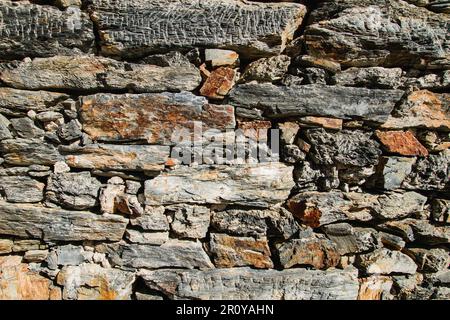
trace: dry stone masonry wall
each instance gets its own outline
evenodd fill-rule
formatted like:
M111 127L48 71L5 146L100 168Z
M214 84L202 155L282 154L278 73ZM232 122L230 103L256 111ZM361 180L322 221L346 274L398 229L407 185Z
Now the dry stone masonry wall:
M398 299L450 299L450 102L450 10L449 1L407 0L245 1L241 0L82 0L0 1L0 299Z

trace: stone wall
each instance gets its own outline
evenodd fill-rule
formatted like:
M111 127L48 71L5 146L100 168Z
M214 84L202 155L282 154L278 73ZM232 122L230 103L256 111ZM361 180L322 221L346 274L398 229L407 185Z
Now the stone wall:
M408 0L251 1L231 0L80 0L0 1L0 299L450 299L449 245L450 241L450 119L449 102L450 74L449 1ZM229 148L219 148L231 136ZM200 124L204 134L195 133Z

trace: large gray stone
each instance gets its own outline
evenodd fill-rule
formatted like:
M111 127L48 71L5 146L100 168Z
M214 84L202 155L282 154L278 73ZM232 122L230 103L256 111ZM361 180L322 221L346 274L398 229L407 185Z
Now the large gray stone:
M5 195L8 202L24 203L28 203L39 202L43 199L43 192L45 185L27 176L0 176L0 189Z
M355 300L357 296L359 287L356 269L319 271L303 269L296 269L279 271L273 270L254 270L247 268L236 268L232 269L219 269L203 271L192 270L188 271L162 270L142 272L141 276L149 288L159 291L172 299L233 300L316 300L326 299L333 300Z
M408 256L398 251L392 251L382 248L370 253L364 254L358 256L356 261L357 265L361 267L368 274L387 274L396 273L409 274L413 274L417 271L417 266L414 261Z
M187 2L179 0L151 0L143 2L138 0L115 1L105 0L92 0L93 19L99 31L102 53L108 55L119 55L129 57L138 57L164 49L173 48L210 47L231 49L239 52L241 56L250 57L264 56L281 53L292 38L295 32L301 24L306 11L305 5L287 3L275 4L271 3L267 4L244 2L233 0L196 0Z
M0 141L0 151L6 163L14 165L31 165L35 164L42 165L52 165L58 161L62 160L62 156L58 153L57 148L53 146L53 145L38 139L24 139L20 138L18 139L9 139Z
M181 238L195 238L200 239L206 237L210 223L210 209L206 207L199 206L181 205L176 205L165 208L168 210L168 214L172 216L172 220L171 227L172 232Z
M100 240L117 241L121 240L128 221L129 220L117 215L97 215L89 212L77 211L70 211L23 204L8 204L0 201L0 234L22 237L29 237L47 240L66 241Z
M337 249L341 255L359 253L375 250L379 245L377 237L377 232L373 229L370 228L354 227L347 223L337 223L324 226L323 229L329 239L336 243Z

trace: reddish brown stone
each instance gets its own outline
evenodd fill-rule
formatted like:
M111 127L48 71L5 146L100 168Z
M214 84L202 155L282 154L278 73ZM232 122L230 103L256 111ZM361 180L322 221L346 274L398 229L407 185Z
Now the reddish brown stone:
M301 122L312 125L318 126L329 129L341 130L342 129L343 121L342 119L338 119L332 118L322 117L309 116L301 118Z
M268 131L272 126L271 122L269 121L261 121L257 120L255 121L243 122L238 122L238 128L243 131L243 134L247 137L251 139L259 141L263 140L267 140L268 135Z
M377 130L376 135L384 147L388 152L393 153L399 154L405 156L427 156L428 152L426 148L419 142L411 131L381 131Z
M226 67L221 67L211 72L208 78L205 82L200 90L201 95L205 96L212 99L223 99L229 92L235 84L235 79L236 73L233 69Z

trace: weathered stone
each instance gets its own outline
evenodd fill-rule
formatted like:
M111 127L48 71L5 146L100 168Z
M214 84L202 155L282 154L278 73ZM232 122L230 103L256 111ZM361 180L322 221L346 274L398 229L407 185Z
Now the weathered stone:
M360 68L352 67L338 73L334 77L335 83L338 85L353 87L381 88L388 89L396 89L402 86L402 75L403 73L401 68L388 68L378 67Z
M132 286L135 280L135 273L114 269L106 269L94 264L87 264L79 266L72 266L64 267L58 275L57 279L57 283L63 286L63 299L68 300L127 300L131 299L132 290Z
M42 137L43 136L45 132L34 124L34 121L29 118L25 117L27 118L15 118L10 120L11 124L12 127L17 135L21 138L27 138L29 139Z
M156 54L147 56L140 60L139 63L144 64L156 65L162 67L169 67L180 66L182 67L190 64L190 60L185 56L181 53L177 51L171 51L164 54Z
M13 241L11 240L5 239L1 239L0 242L0 254L6 254L12 252L13 245Z
M273 264L270 258L270 251L267 239L265 238L239 237L235 237L224 234L212 233L210 236L209 250L212 255L215 266L222 268L230 268L240 266L252 266L256 268L273 268Z
M201 79L198 69L189 63L185 66L163 67L152 65L125 63L107 58L88 55L80 55L78 56L56 56L48 58L37 58L31 61L23 61L14 67L0 71L0 79L8 85L18 89L47 90L45 89L59 90L57 89L84 91L115 90L131 89L138 92L189 91L195 89L200 83Z
M420 128L436 129L450 131L450 112L448 107L449 103L449 94L439 94L431 92L427 90L412 91L401 104L396 108L394 113L388 118L386 122L382 124L382 128L391 129L399 129L419 127Z
M221 67L216 69L210 73L200 90L200 94L211 99L220 100L224 99L228 94L234 85L236 78L236 70L226 67Z
M312 24L306 27L304 35L306 50L309 55L338 62L344 66L375 66L392 67L396 66L422 68L444 68L449 66L449 58L446 49L449 45L447 37L447 19L445 15L435 14L423 8L412 6L403 1L357 0L341 0L343 1L323 2L314 11L311 18Z
M45 185L27 176L0 176L0 190L5 194L7 202L27 203L40 202L43 198L43 192Z
M259 210L248 210L230 209L232 210L217 211L212 213L211 220L211 225L216 231L223 232L238 236L249 236L258 237L265 236L267 232L267 226L266 219L271 213L271 211Z
M300 84L302 85L311 84L317 84L326 85L326 84L331 82L329 78L329 74L324 70L323 69L310 67L311 68L305 68L291 67L290 72L299 78L303 79L302 80Z
M26 57L45 56L50 56L58 54L64 54L72 52L74 48L85 52L90 51L94 41L94 35L92 23L87 14L83 12L78 8L74 7L69 8L63 11L51 6L43 6L29 3L25 1L16 2L6 1L1 1L0 14L2 18L2 24L0 27L0 59L22 58Z
M127 180L126 183L126 193L134 195L138 194L142 186L141 182L131 180Z
M341 68L340 64L331 60L323 59L319 57L315 57L306 55L303 55L296 57L293 64L296 66L304 67L308 67L321 68L333 73L340 72Z
M399 235L407 242L416 242L433 245L450 243L450 231L448 227L444 226L435 226L424 220L419 220L410 218L398 221L391 221L378 225L379 229Z
M418 159L413 167L411 173L406 178L402 185L403 188L408 189L433 190L447 190L450 180L450 150L446 150L436 155L430 155L426 158Z
M405 246L405 241L403 241L401 237L393 235L388 233L382 232L379 233L379 238L382 244L389 249L394 250L402 250Z
M120 194L115 197L114 202L114 207L117 212L125 215L132 216L139 216L143 214L144 210L136 195L122 194Z
M240 81L245 82L253 81L264 82L273 82L281 79L287 73L290 62L290 57L283 55L279 55L273 57L260 59L253 62L248 65L241 76Z
M49 252L47 251L49 250L29 250L31 251L27 251L24 256L24 260L28 262L40 262L44 261L47 257Z
M46 198L51 201L69 209L83 210L94 207L97 203L97 198L101 183L88 172L70 173L53 174L49 177L46 192Z
M141 228L146 231L169 231L169 223L167 218L165 214L165 208L160 206L158 207L146 206L143 215L138 217L134 217L130 219L131 226L136 226Z
M324 193L311 191L301 193L288 200L288 207L291 212L304 223L312 227L316 227L339 221L370 221L374 219L396 219L408 217L411 214L420 212L423 208L427 198L415 192L393 193L378 195L358 193L353 192L349 193L343 193L338 191L322 192Z
M117 212L117 206L116 197L120 195L124 194L125 188L123 184L123 180L118 177L114 177L109 179L106 187L102 188L99 195L99 200L100 206L102 213L112 214ZM114 183L116 179L118 183Z
M433 199L432 203L431 204L431 217L434 221L439 222L443 222L450 223L450 200L442 199Z
M208 256L203 249L201 243L197 242L177 240L170 240L159 246L140 245L138 244L123 245L121 248L121 264L128 267L139 268L162 268L166 267L179 268L190 268L208 269L214 267L211 262Z
M57 6L61 8L66 8L72 6L76 6L80 7L82 4L82 0L55 0L54 2L56 6Z
M403 94L401 90L389 90L358 88L352 88L335 86L317 85L292 86L288 87L284 86L278 86L268 83L259 84L255 83L248 83L236 86L230 93L230 103L235 106L246 109L258 109L263 111L265 116L272 118L284 118L294 116L321 116L348 119L355 117L377 122L383 122L387 120L395 105L399 101Z
M303 117L299 119L300 122L309 125L322 127L326 129L342 130L343 120L341 119L336 119L332 118L320 117L309 116L307 117Z
M369 182L369 183L374 183L378 186L386 190L392 190L399 189L407 176L411 173L413 165L416 161L416 158L398 157L382 157L380 160L379 166L377 169L377 174L376 179Z
M213 299L236 300L273 300L277 299L292 300L318 300L322 299L339 300L353 300L357 298L359 288L356 269L319 271L315 270L297 269L279 271L273 270L253 270L249 268L237 268L233 269L217 269L204 271L190 270L182 271L162 270L142 272L141 276L149 288L162 292L173 299L199 299L208 300Z
M368 228L363 228L353 227L347 223L338 223L324 226L323 229L328 238L334 242L340 255L351 254L371 251L377 248L378 246L377 234L375 230Z
M56 269L60 266L77 266L81 264L86 260L83 254L84 252L83 247L79 246L75 246L70 244L69 245L59 246L51 251L46 261L49 268L52 269Z
M22 237L26 237L41 238L45 240L77 241L86 240L102 240L117 241L121 239L125 230L128 220L116 215L98 215L88 212L69 211L60 209L47 208L22 204L14 204L0 203L0 234Z
M390 293L391 289L393 285L393 282L391 278L386 276L372 276L360 279L360 287L358 296L358 300L384 300Z
M0 258L0 300L49 300L51 296L51 281L35 272L30 271L28 265L24 263L21 263L22 257L20 256L6 256Z
M322 236L311 234L305 234L305 236L300 236L300 239L292 239L276 245L276 249L281 265L285 268L290 268L294 266L303 266L305 265L310 266L316 269L325 269L336 266L338 264L340 256L334 243Z
M231 50L213 49L207 49L209 48L205 49L205 62L210 64L212 68L215 68L223 66L236 67L239 63L239 55L235 52Z
M161 245L168 241L169 239L169 232L142 232L135 230L130 229L126 230L125 235L126 239L132 243L151 245Z
M210 223L210 209L205 207L199 206L193 206L179 205L177 206L173 206L167 207L168 213L172 215L171 229L178 237L185 238L204 238L207 234Z
M270 164L249 165L232 167L220 166L209 167L204 165L196 168L181 168L170 172L164 173L153 179L145 181L145 196L147 205L154 205L184 203L237 204L259 206L263 207L284 201L289 194L294 184L292 180L292 168L280 163L268 163Z
M80 123L76 120L72 120L60 126L57 131L58 137L64 141L70 142L79 139L82 135L81 127Z
M292 144L296 141L296 137L300 128L299 124L295 122L282 122L284 123L280 123L276 126L279 128L280 132L280 140L285 144Z
M93 140L108 141L126 141L141 140L149 143L168 144L174 144L178 142L177 138L180 133L188 136L192 136L195 124L201 121L202 129L206 130L210 128L223 130L235 127L234 112L233 107L225 105L210 105L205 98L196 96L188 92L178 93L123 95L99 94L83 98L80 110L80 118L84 131L88 133Z
M179 0L175 1L159 1L155 0L143 2L135 0L129 0L124 3L120 3L102 0L94 0L92 8L93 12L92 16L98 28L101 42L102 53L109 55L119 55L127 57L137 57L161 50L161 47L172 48L210 47L235 50L242 56L249 57L265 56L280 53L292 39L295 32L301 24L306 11L305 6L298 4L261 4L249 3L232 0L223 1L215 0L184 2ZM120 21L129 21L119 29ZM175 20L172 13L176 13Z
M382 145L387 152L392 153L398 154L404 156L428 156L428 151L417 139L411 131L381 131L377 130L375 134L380 141Z
M432 273L448 269L450 260L449 252L443 249L435 248L430 249L418 248L408 248L406 253L410 255L416 262L418 266L418 270L422 272Z
M0 115L0 140L8 139L12 138L12 135L9 129L9 127L11 123L8 119L1 114Z
M358 256L356 262L367 274L389 274L394 273L413 274L417 271L417 266L411 258L404 254L398 251L392 251L382 248L370 253L364 254Z
M23 252L31 250L36 250L45 249L47 245L42 244L41 240L25 239L21 240L16 240L14 241L13 252Z
M38 139L24 139L19 138L15 139L9 139L0 141L0 152L2 153L6 163L17 165L30 165L34 164L51 165L62 159L56 148L51 144L42 141Z
M317 164L326 165L336 165L349 166L364 167L377 164L381 153L378 143L370 139L370 133L355 130L355 131L344 130L336 133L329 133L322 129L309 129L306 134L312 146L309 154Z
M99 144L94 144L83 147L69 146L60 146L59 149L65 156L66 163L71 167L89 169L112 170L137 171L159 171L164 169L164 165L170 154L170 146L128 145Z

